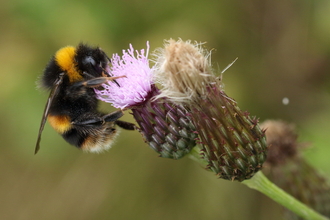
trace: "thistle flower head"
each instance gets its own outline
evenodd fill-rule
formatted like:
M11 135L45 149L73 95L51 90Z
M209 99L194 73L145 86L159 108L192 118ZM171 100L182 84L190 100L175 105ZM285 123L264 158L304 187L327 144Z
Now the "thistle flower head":
M210 62L210 53L206 53L198 44L192 44L188 42L168 40L164 49L159 49L155 67L151 70L148 65L148 61L142 50L135 58L132 46L121 58L115 54L110 72L114 76L126 75L126 78L119 78L120 89L112 84L104 89L105 93L97 92L101 100L112 103L116 107L132 109L133 115L140 127L140 131L148 144L163 157L178 159L188 153L195 145L197 138L200 142L202 147L202 156L208 163L208 169L212 170L218 174L220 178L242 181L251 177L260 169L266 157L266 145L263 131L258 126L258 121L250 118L248 114L239 109L236 102L225 94L222 89L220 80L213 74ZM160 92L152 80L160 83L162 87ZM129 103L122 103L128 99ZM147 81L142 80L141 77L147 79Z
M212 73L210 61L210 53L202 49L201 44L193 44L189 41L184 42L183 40L175 41L171 39L165 42L165 46L156 53L156 62L154 76L155 81L161 84L162 87L161 92L157 97L168 97L171 101L180 103L184 102L188 102L206 94L205 89L206 85L216 77Z
M160 83L162 87L159 97L165 97L179 105L184 105L188 109L189 115L198 135L197 139L201 146L202 156L208 163L207 168L213 171L221 178L225 179L242 181L252 177L261 167L266 158L267 147L264 135L264 131L259 128L257 119L250 118L248 112L242 112L238 107L236 102L225 94L221 85L221 82L212 71L210 59L210 54L204 50L197 44L193 44L189 41L184 42L181 40L177 41L169 40L165 45L164 49L159 50L156 64L155 73L156 82Z
M207 168L213 171L221 178L229 180L235 180L242 181L251 178L255 173L261 169L264 162L266 160L267 148L264 132L258 125L258 120L250 117L248 112L241 111L234 100L230 98L222 91L217 87L210 87L208 95L205 99L201 99L198 104L191 108L191 116L199 136L199 141L201 145L202 156L208 163Z
M194 129L187 115L186 109L182 106L177 106L166 98L154 99L159 93L158 88L154 85L152 80L153 68L150 68L148 58L149 44L146 55L144 50L134 52L132 45L130 45L130 49L123 51L122 57L116 54L112 57L112 66L109 70L109 73L114 76L127 76L116 80L120 87L116 86L114 83L102 85L104 89L95 89L98 99L111 103L114 107L123 109L124 108L131 109L134 117L140 127L140 132L150 147L160 154L161 157L178 159L189 153L191 149L195 146L195 139L197 135L193 132Z
M151 91L152 81L152 70L149 66L148 54L149 52L149 45L147 42L147 50L135 51L131 44L130 47L127 51L123 50L123 54L121 58L118 54L114 54L111 60L112 65L109 70L112 76L127 76L122 78L116 79L120 87L119 87L113 83L107 84L102 85L103 89L94 89L98 99L112 104L115 108L119 108L123 109L127 107L132 107L140 104L147 100L149 92Z

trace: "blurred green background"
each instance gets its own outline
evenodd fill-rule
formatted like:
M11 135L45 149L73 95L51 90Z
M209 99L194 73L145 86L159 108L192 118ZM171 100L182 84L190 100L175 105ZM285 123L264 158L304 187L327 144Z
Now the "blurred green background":
M145 0L125 1L20 0L0 2L0 61L1 65L0 82L0 122L2 128L0 134L0 219L196 219L261 219L281 219L281 207L262 195L238 183L217 179L213 173L207 172L196 163L186 158L176 161L160 158L145 144L137 132L122 131L115 145L109 152L97 155L84 153L69 145L47 124L44 130L40 153L33 155L41 117L48 94L37 89L36 82L47 62L58 48L68 45L77 45L80 41L101 46L108 54L119 53L131 43L138 49L145 48L146 40L150 41L151 51L163 45L163 40L170 38L206 42L205 47L213 50L212 57L215 68L221 70L238 56L238 60L224 75L225 89L228 95L236 100L242 110L247 110L262 121L268 119L282 119L296 124L300 136L299 140L310 144L304 153L307 159L328 177L330 173L329 159L330 103L330 0L295 0L283 1L261 0L234 1L230 0L217 1L175 0L149 1ZM109 112L113 110L109 105L102 104L102 109ZM287 106L281 102L286 96L290 101ZM124 120L133 121L127 113Z

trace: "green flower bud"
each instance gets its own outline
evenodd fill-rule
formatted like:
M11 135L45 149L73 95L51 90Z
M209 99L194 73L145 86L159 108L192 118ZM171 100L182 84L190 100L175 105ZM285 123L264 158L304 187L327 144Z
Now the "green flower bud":
M250 118L248 113L240 110L235 101L227 96L224 92L219 90L216 86L208 88L209 91L205 99L199 100L198 104L191 108L191 116L197 132L199 135L199 140L202 150L202 156L208 163L208 168L213 171L221 178L225 179L242 181L250 178L258 171L262 168L262 165L266 159L267 147L264 131L258 126L258 120Z
M197 137L194 127L189 119L187 115L187 110L182 106L176 105L165 98L155 99L150 98L137 108L132 108L133 115L140 127L140 131L144 138L151 148L160 154L160 156L166 158L179 159L189 153L194 146L196 145L195 140ZM159 93L154 85L152 88L153 94L150 96L153 97Z

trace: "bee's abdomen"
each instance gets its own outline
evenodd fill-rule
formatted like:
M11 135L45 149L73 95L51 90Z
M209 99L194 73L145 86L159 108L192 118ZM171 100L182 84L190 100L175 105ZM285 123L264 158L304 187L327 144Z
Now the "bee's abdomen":
M114 140L118 134L118 131L114 127L114 125L111 121L100 126L95 125L87 127L81 126L75 126L70 130L62 134L64 139L71 144L84 151L95 152L101 152L110 148Z
M59 133L62 134L66 132L72 128L71 121L70 117L67 115L48 115L48 121L53 128Z

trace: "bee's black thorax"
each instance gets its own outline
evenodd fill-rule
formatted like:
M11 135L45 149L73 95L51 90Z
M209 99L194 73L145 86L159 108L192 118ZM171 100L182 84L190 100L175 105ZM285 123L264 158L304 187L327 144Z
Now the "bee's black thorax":
M63 71L60 67L55 61L55 57L53 56L47 65L44 71L44 73L41 79L41 86L45 88L49 89L53 87L54 83L58 77L60 73L64 72Z

